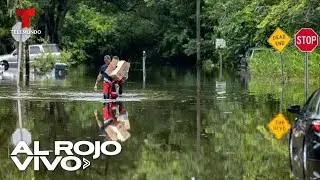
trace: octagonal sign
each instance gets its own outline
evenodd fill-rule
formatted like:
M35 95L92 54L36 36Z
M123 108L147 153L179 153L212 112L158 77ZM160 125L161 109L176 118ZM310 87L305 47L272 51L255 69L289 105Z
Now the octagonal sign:
M13 134L12 133L12 137L11 141L14 146L15 146L21 141L27 142L25 143L28 145L30 145L32 142L32 136L31 134L27 129L23 128L18 128L18 130L17 128Z
M295 35L295 44L298 49L302 52L313 52L314 50L318 45L318 40L319 38L317 34L313 29L309 28L301 28Z
M12 36L15 40L19 42L20 40L20 35L21 37L21 41L24 42L30 38L31 36L31 34L29 33L23 33L25 32L29 32L30 30L31 29L26 27L22 28L22 23L20 22L18 22L12 27L11 32Z

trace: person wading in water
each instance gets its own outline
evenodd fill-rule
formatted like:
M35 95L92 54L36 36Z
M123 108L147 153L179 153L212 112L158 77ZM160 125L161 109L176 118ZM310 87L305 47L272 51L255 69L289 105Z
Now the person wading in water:
M99 74L98 74L94 88L95 91L97 91L97 86L100 80L103 79L103 98L105 99L109 99L109 97L110 93L109 93L112 89L112 83L113 79L109 76L105 72L107 68L111 61L111 57L109 55L105 55L104 58L105 65L101 66Z

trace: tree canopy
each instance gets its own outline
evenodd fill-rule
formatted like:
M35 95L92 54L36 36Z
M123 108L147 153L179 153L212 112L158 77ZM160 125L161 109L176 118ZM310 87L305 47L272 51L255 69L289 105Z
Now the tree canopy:
M32 20L32 29L41 29L42 35L34 36L30 42L40 42L39 38L47 39L52 43L57 43L64 49L68 49L73 54L73 58L79 63L92 64L101 63L101 57L105 54L114 54L126 59L135 59L142 56L142 51L146 50L149 56L167 58L183 59L182 63L194 63L196 50L196 3L184 0L163 0L159 1L151 0L78 0L53 0L49 1L35 0L0 1L0 54L13 50L13 42L9 31L16 19L14 12L17 7L27 8L32 7L36 8L37 14ZM274 0L202 0L201 5L201 60L211 59L216 63L218 58L215 48L214 42L216 38L224 38L227 42L227 49L224 53L225 61L228 65L236 65L240 60L239 55L244 54L248 48L258 46L268 46L267 39L277 26L282 28L291 36L302 27L308 27L315 28L319 21L320 7L319 1L313 0Z

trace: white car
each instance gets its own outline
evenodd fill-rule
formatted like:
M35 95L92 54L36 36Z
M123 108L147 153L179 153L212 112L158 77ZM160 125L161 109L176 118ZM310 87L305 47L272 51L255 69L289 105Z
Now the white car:
M56 56L60 56L60 50L57 44L37 44L35 45L29 45L29 62L32 63L35 59L43 54L43 53L46 54L52 53L51 54ZM5 67L6 71L9 67L17 67L18 62L17 58L18 56L18 52L16 48L12 53L4 55L0 55L0 64L2 63Z

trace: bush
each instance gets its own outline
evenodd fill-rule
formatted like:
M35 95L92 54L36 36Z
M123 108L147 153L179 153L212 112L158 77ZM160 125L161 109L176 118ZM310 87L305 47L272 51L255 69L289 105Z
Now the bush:
M43 53L37 58L36 58L33 64L36 69L38 74L43 75L47 73L54 68L55 63L65 63L67 67L69 67L74 63L71 58L72 54L71 52L66 50L62 50L60 56L58 57L50 53L46 54L47 53Z
M37 73L41 75L43 75L47 73L51 70L53 69L54 65L57 61L57 57L56 57L50 53L48 54L43 53L37 58L35 60L33 64L36 69Z
M211 73L213 70L214 65L212 60L205 60L204 62L203 60L202 66L203 70L207 73Z
M59 58L60 60L57 62L64 63L68 66L68 67L72 65L74 62L72 60L72 53L70 51L66 50L62 50Z

